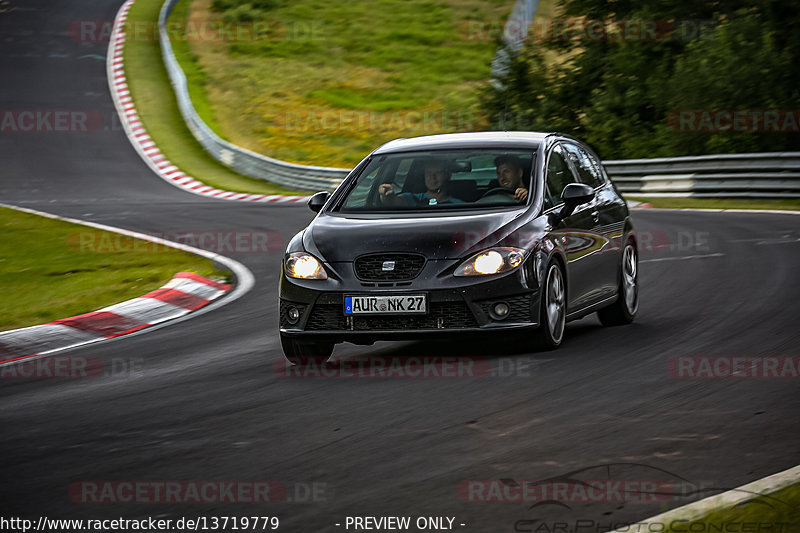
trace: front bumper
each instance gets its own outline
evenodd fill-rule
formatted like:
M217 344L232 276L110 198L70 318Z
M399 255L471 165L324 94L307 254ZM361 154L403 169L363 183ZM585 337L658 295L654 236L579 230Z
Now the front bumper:
M280 335L298 339L369 344L378 340L420 339L424 338L519 330L537 327L539 322L539 292L535 277L525 265L509 273L485 278L476 277L458 278L441 273L431 276L422 275L410 282L398 283L363 283L352 275L352 263L336 264L335 275L327 280L297 280L288 278L282 272L280 287ZM424 315L344 315L344 295L375 294L421 294L427 294L428 312ZM503 320L491 317L490 309L496 302L506 302L511 310ZM292 306L299 311L299 319L291 321L288 311Z

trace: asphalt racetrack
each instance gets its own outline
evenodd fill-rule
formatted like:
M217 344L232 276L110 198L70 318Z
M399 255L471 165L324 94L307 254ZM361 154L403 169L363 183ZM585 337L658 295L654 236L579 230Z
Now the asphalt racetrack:
M634 325L603 329L594 315L568 325L565 343L556 353L531 353L513 339L435 343L379 343L372 347L337 345L333 365L414 356L475 358L491 368L477 377L413 379L407 377L315 379L282 375L276 301L281 245L266 253L228 253L255 273L255 289L225 307L179 324L66 353L129 365L133 371L101 379L0 379L0 516L65 518L232 516L279 516L282 531L345 531L346 516L447 516L462 531L525 531L525 520L623 522L645 518L665 509L790 468L798 463L800 392L797 379L739 378L699 379L675 374L676 357L800 357L800 275L800 216L643 210L634 212L634 222L646 241L641 254L641 309ZM0 14L1 109L8 110L85 110L102 115L104 126L93 132L1 132L0 137L0 202L153 234L169 232L264 232L284 242L308 223L314 215L304 206L268 206L207 199L180 191L156 177L138 157L115 118L105 76L106 43L83 44L68 37L69 24L81 20L113 20L119 1L11 1L11 10ZM580 470L585 479L655 479L697 488L669 501L569 500L565 506L472 500L459 491L469 480L504 480L504 485L565 476ZM83 503L69 489L85 481L160 481L271 480L285 488L285 497L274 503L181 502Z

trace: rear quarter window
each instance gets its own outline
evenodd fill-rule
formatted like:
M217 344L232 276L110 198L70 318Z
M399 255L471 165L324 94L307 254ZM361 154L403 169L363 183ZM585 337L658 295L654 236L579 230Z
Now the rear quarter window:
M581 182L595 188L605 186L605 181L597 161L583 148L571 143L565 143L566 152L578 172L578 176Z

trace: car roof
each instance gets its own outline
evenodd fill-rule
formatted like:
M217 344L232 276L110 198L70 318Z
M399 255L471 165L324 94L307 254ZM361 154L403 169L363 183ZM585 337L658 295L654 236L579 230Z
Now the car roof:
M455 133L433 135L404 139L399 139L388 142L376 150L373 154L382 154L420 150L452 149L469 148L509 148L514 147L525 148L538 147L546 137L554 133L514 131L491 131L487 132Z

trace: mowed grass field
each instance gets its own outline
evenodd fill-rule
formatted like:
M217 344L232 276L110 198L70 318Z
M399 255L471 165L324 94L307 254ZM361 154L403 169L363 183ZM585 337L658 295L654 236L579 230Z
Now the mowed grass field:
M263 194L308 194L287 189L270 182L241 175L215 160L196 140L186 125L181 114L163 62L156 31L158 16L164 0L136 0L128 14L126 41L124 52L127 82L137 110L144 126L163 154L186 174L211 186L230 191Z
M230 274L214 267L210 260L181 251L113 233L4 208L0 208L0 285L3 303L0 315L0 331L39 324L93 311L115 303L140 296L158 288L171 279L175 273L183 271L195 272L209 278L229 281Z
M193 101L204 119L220 135L238 145L269 156L298 163L350 168L381 143L396 138L448 132L485 130L490 121L479 111L478 92L489 82L491 65L505 20L514 4L505 0L376 0L368 2L330 2L326 0L276 0L273 8L257 10L257 20L250 22L246 10L213 11L211 0L181 0L170 21L185 28L185 38L172 39L180 62L189 77Z

